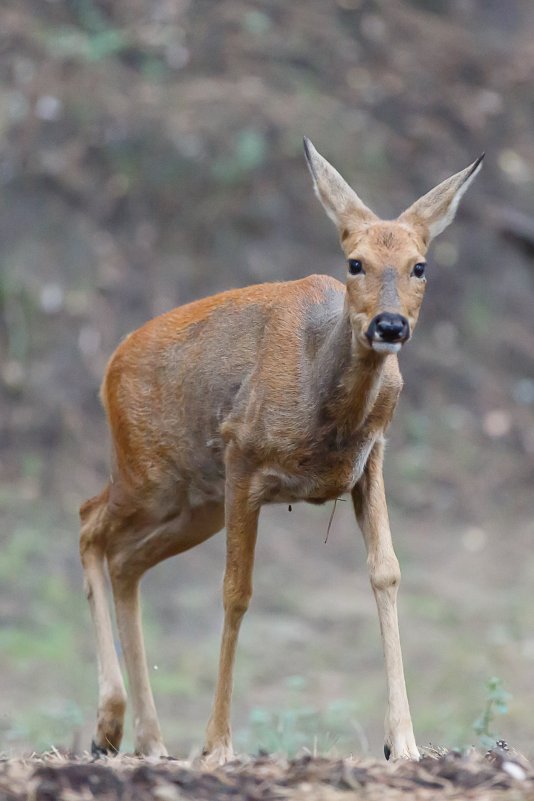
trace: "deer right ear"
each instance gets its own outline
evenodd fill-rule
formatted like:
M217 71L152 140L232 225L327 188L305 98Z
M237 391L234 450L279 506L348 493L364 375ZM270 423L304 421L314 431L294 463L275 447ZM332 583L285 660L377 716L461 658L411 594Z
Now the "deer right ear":
M313 181L315 191L327 214L341 231L350 224L376 221L377 217L361 200L358 196L329 162L319 154L309 139L304 136L304 148L306 159Z

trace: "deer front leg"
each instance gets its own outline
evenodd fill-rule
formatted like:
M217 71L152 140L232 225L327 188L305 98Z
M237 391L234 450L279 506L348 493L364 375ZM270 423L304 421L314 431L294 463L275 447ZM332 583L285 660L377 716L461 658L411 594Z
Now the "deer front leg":
M418 760L420 756L414 737L405 683L397 615L397 593L400 580L400 569L392 544L382 473L383 455L383 442L375 444L371 453L362 479L352 491L352 496L357 519L363 534L367 550L367 560L371 584L376 600L385 660L388 701L385 722L385 737L384 750L386 758Z
M258 506L250 501L250 476L245 474L240 465L234 466L229 459L227 466L226 493L225 499L226 513L227 555L223 589L224 623L220 655L218 679L212 712L207 728L205 750L208 764L221 764L233 758L230 718L230 711L235 655L241 621L247 609L252 593L252 576L259 510Z

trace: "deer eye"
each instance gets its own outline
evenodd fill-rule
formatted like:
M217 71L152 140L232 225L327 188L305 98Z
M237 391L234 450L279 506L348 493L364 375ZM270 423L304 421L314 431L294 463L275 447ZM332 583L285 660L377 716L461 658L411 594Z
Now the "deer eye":
M352 275L356 275L363 274L364 272L363 266L361 261L357 259L349 259L348 261L349 273Z
M412 274L414 276L417 278L423 278L425 275L426 263L421 262L416 264L413 269Z

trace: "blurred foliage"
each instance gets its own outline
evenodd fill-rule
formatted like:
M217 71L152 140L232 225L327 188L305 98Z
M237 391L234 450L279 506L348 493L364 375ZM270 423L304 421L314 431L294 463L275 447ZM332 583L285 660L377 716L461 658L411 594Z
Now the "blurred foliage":
M81 727L84 718L81 710L74 701L62 701L45 707L36 707L26 714L17 719L16 723L4 725L0 722L0 735L7 748L13 743L18 743L22 742L31 743L35 751L47 751L53 748L62 747L66 744L75 746L75 739L76 731Z
M96 488L105 463L101 450L86 448L102 436L102 420L94 397L107 357L122 336L147 318L185 300L234 285L325 271L343 276L333 234L314 199L301 153L301 135L306 132L381 213L391 214L482 149L492 150L479 183L463 204L459 222L436 247L420 332L403 359L406 387L395 446L411 454L391 485L395 501L410 508L412 501L403 491L404 475L422 482L430 506L440 500L439 474L453 486L448 510L460 519L481 515L493 496L483 486L506 489L521 506L532 477L532 401L514 391L533 369L529 346L515 331L518 320L529 315L532 275L524 254L502 240L492 221L510 197L518 209L531 199L532 177L528 165L534 149L524 124L534 104L525 79L532 11L516 1L506 7L507 41L498 40L502 14L475 0L423 9L415 3L338 2L328 15L318 1L298 10L279 2L267 6L235 0L223 4L90 0L39 4L28 0L3 4L0 77L4 100L0 105L2 195L0 301L0 401L5 449L1 478L11 481L20 476L20 454L36 440L53 443L45 458L56 466L52 491L63 493L66 453L85 453L87 469L66 478L82 496L88 474ZM451 437L436 427L435 404L458 423L455 433L465 445L463 453L446 453L441 444ZM483 467L477 492L463 493L462 469L483 454ZM497 409L511 422L499 431L484 422ZM432 43L437 36L444 44L437 53ZM500 266L506 261L505 287Z
M531 323L534 277L528 239L510 235L508 220L530 221L534 188L533 5L514 0L508 3L345 0L300 4L195 0L3 0L0 17L0 498L3 521L0 543L1 741L18 748L70 742L82 718L82 743L89 742L95 706L96 666L78 559L76 510L82 500L98 492L108 472L105 425L96 394L108 356L125 333L173 305L233 286L326 272L343 278L343 260L332 229L315 200L301 152L301 136L306 133L379 214L395 215L418 195L486 150L485 170L463 202L456 222L431 251L428 292L416 337L401 358L406 387L391 433L386 472L395 537L404 572L401 612L406 666L418 736L462 744L469 740L480 677L497 670L518 697L532 698L532 501L534 454L534 342ZM327 546L323 545L330 509L272 510L262 515L263 551L257 559L257 591L244 630L236 690L236 725L250 749L276 737L289 748L329 748L328 731L342 750L362 741L350 722L357 717L377 754L382 736L383 670L375 611L349 505L339 504ZM146 577L146 615L154 685L171 749L200 744L212 692L218 648L223 543L215 541ZM522 744L531 737L528 703L511 707L505 723ZM298 692L282 683L288 672L311 678Z
M213 174L220 182L232 184L236 182L250 171L258 169L266 159L267 153L267 146L264 136L259 132L252 129L244 129L239 133L232 153L214 163L213 168Z

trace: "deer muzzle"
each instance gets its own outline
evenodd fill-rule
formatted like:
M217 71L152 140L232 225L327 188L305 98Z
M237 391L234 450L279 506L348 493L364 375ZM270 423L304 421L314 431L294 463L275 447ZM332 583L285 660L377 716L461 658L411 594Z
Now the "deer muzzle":
M404 343L409 339L410 333L410 327L407 319L401 315L388 312L384 312L374 317L369 326L366 335L370 345L374 350L379 352L394 353L398 352Z

